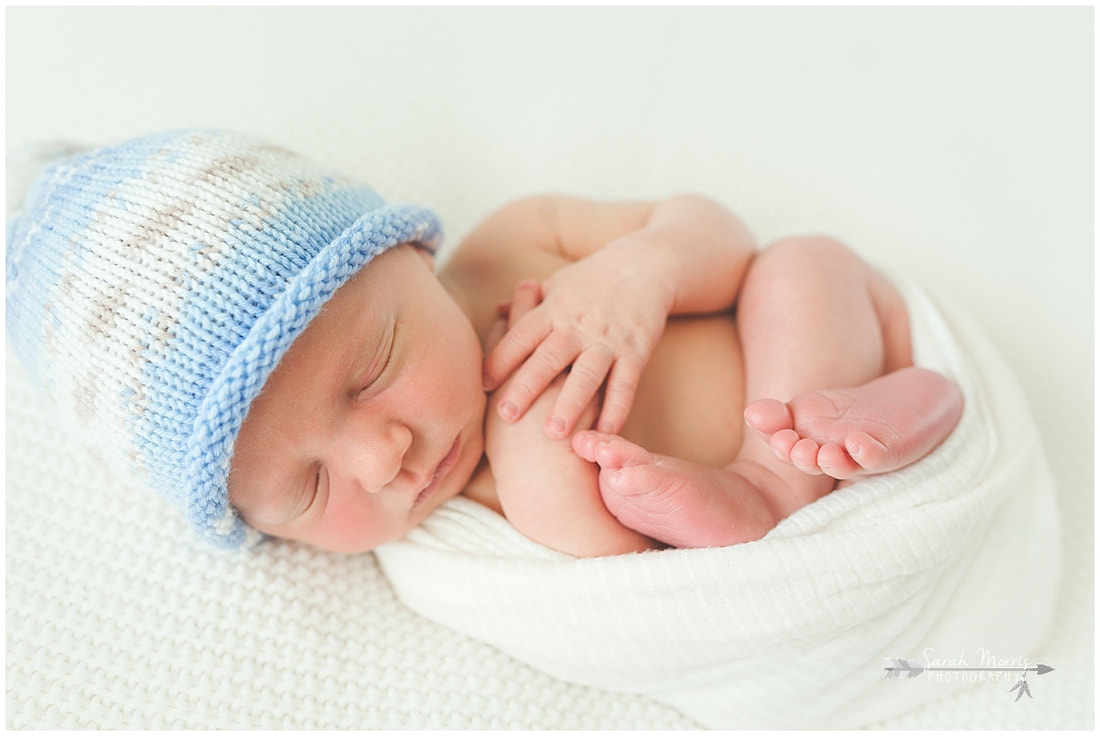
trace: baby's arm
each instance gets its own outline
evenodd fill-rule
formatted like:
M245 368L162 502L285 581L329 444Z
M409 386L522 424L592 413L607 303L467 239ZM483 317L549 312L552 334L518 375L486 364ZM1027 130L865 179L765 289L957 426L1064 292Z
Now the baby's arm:
M649 538L622 525L607 509L600 495L598 484L599 468L573 452L569 440L547 438L542 429L565 378L560 375L535 401L523 417L514 422L506 422L495 412L488 412L485 425L486 449L502 511L511 524L526 536L541 544L578 557L605 556L640 551L661 546ZM518 291L513 303L513 316L534 306L530 293ZM582 426L589 427L596 417L595 401L588 403L580 419ZM507 382L494 393L501 394L510 386Z
M662 547L643 535L624 526L608 511L600 495L598 483L599 467L573 453L569 439L554 439L546 436L543 427L565 377L559 377L537 398L523 418L507 423L493 411L486 416L486 449L502 511L510 523L527 537L541 544L577 557L608 556ZM581 422L595 420L596 408L592 402Z
M734 304L743 278L755 251L755 242L741 221L720 205L699 196L681 195L656 203L602 203L567 197L532 198L515 203L491 218L474 237L474 257L488 267L488 259L516 259L515 248L527 245L563 263L541 283L541 303L511 328L499 345L486 356L486 388L496 388L510 374L514 379L496 404L508 420L518 419L554 378L569 368L569 375L548 417L547 430L554 437L567 437L577 418L607 378L607 386L599 427L617 433L625 422L641 374L670 314L699 314L726 310Z

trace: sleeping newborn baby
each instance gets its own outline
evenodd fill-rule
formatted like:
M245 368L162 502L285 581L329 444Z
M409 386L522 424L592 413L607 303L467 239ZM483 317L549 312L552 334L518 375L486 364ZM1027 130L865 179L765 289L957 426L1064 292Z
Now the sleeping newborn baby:
M448 499L462 494L504 515L523 535L573 556L602 556L663 547L723 546L759 539L785 517L857 475L889 472L923 457L950 433L962 412L962 395L951 380L913 365L906 306L889 282L842 245L821 236L788 238L759 249L737 217L709 199L684 194L658 202L598 202L563 196L528 197L503 207L474 229L437 273L438 223L423 207L386 205L374 192L291 153L246 136L216 131L186 131L146 137L58 162L40 176L8 234L8 328L18 353L67 413L93 436L105 458L184 507L192 524L209 540L232 548L261 532L343 552L361 552L402 537Z

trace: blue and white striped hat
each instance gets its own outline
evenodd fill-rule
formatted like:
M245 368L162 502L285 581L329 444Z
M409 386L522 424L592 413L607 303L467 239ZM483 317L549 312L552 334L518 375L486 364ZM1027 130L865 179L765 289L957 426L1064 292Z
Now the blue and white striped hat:
M248 136L220 131L182 131L155 135L80 154L49 166L28 191L22 214L7 225L7 330L20 359L52 397L59 410L87 432L107 462L180 505L201 535L220 546L235 547L255 536L228 503L227 474L235 440L250 404L285 352L333 293L377 254L409 241L434 251L441 236L437 218L426 208L386 204L375 192L285 150Z

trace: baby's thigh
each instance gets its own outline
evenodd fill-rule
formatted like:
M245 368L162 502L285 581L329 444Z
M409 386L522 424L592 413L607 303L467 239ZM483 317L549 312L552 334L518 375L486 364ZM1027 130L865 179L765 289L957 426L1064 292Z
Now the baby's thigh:
M738 309L738 325L745 347L750 399L845 385L857 385L909 362L908 323L903 300L890 282L843 243L819 235L780 239L762 250L750 268L742 288Z

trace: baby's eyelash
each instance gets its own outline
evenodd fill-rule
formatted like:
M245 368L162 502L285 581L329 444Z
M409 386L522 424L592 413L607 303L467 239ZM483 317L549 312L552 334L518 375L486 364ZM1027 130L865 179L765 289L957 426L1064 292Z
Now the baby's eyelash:
M384 348L385 354L384 361L381 368L371 377L363 387L359 389L356 395L357 400L363 399L366 392L373 387L386 375L393 358L396 328L396 323L388 334Z
M379 381L384 376L389 363L389 357L388 354L386 360L381 370L377 372L377 375L372 378L357 392L356 399L359 401L365 400L370 391Z
M322 474L324 470L324 466L319 464L314 475L314 482L312 486L312 491L304 508L301 515L308 513L317 503L321 495L322 485Z

